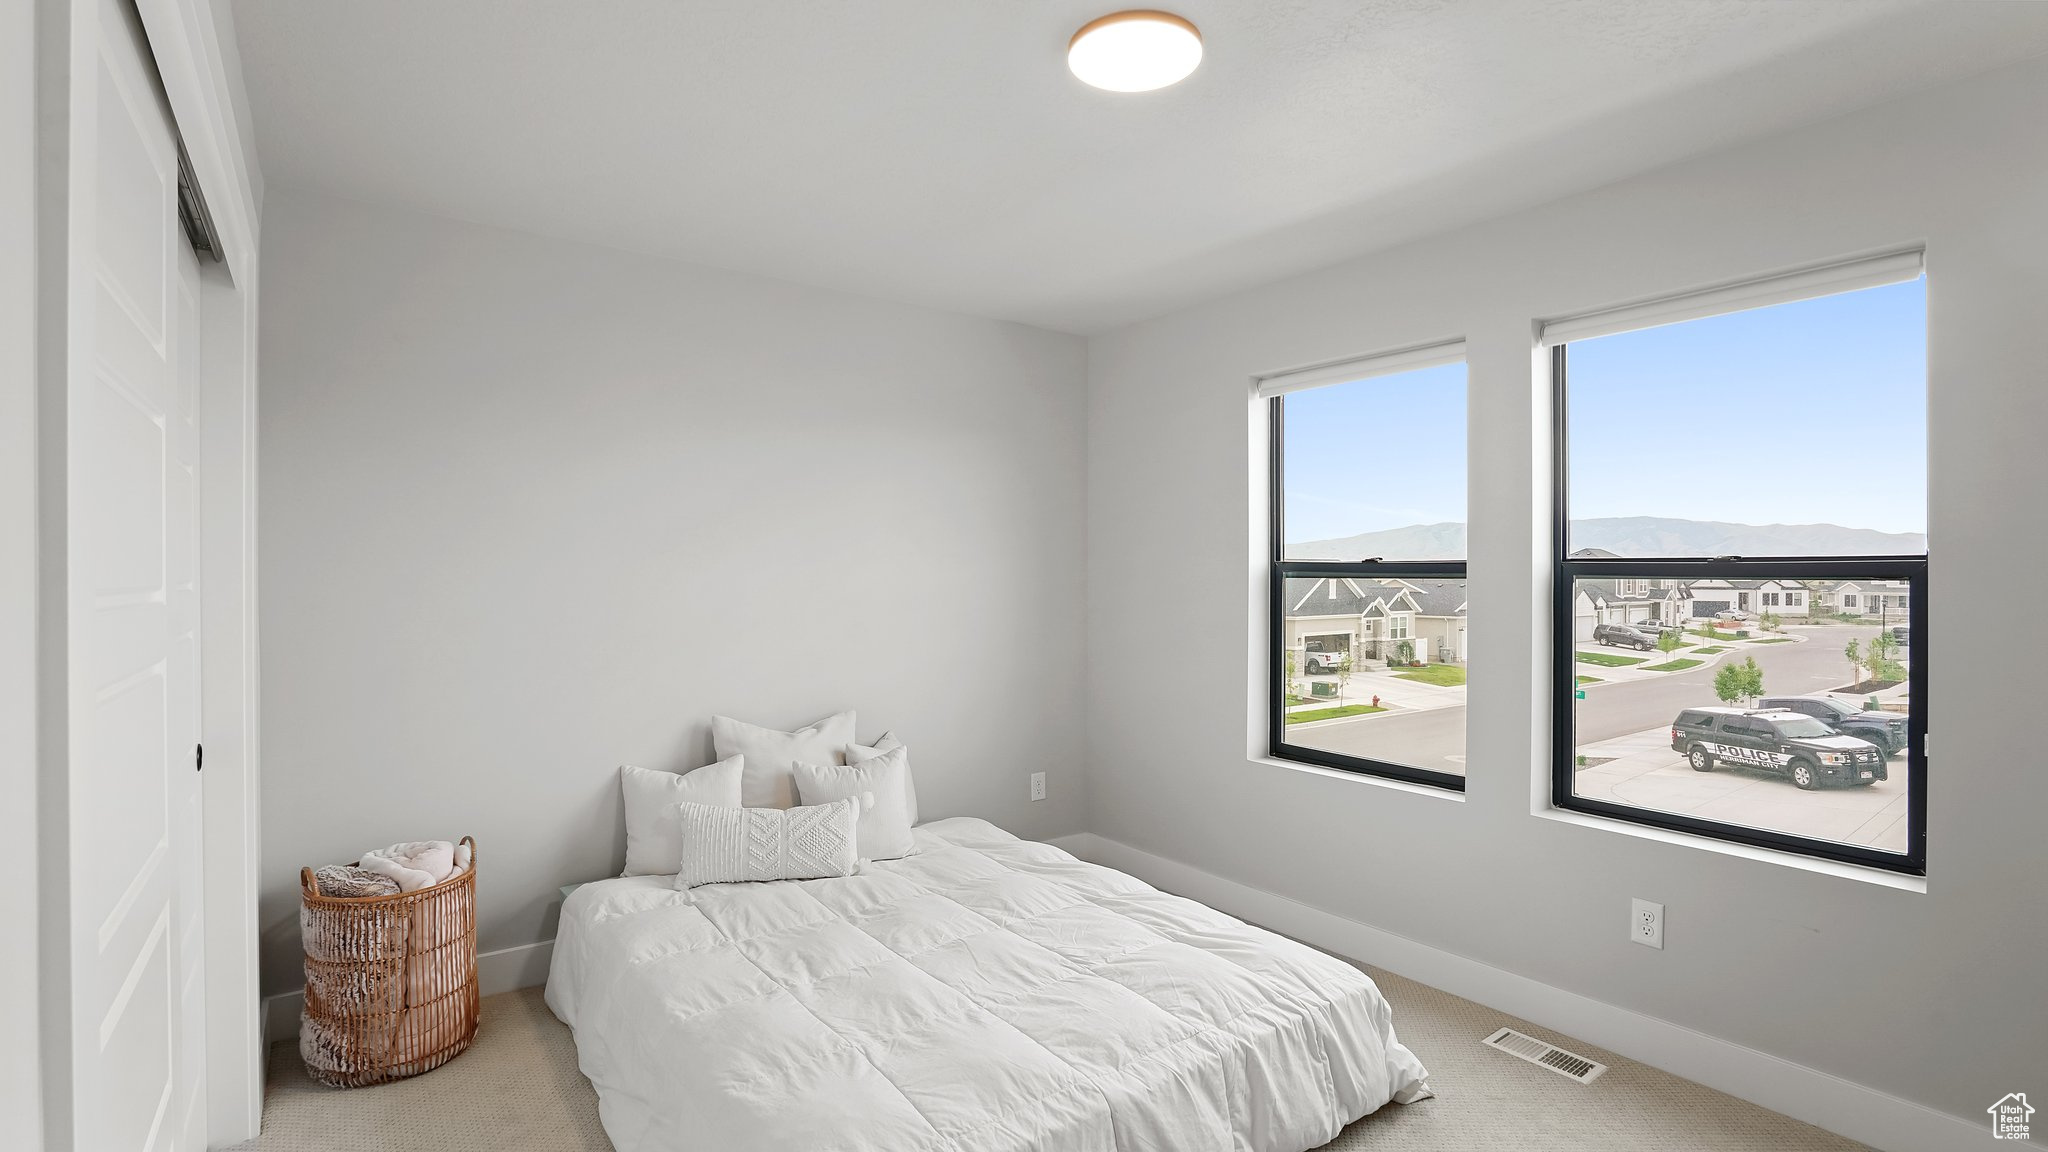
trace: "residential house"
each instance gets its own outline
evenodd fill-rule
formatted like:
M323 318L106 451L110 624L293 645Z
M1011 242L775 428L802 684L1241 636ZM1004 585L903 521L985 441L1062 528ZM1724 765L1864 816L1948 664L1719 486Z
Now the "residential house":
M1785 579L1739 579L1709 578L1690 582L1692 597L1689 614L1692 619L1709 619L1722 611L1735 611L1750 615L1773 614L1783 619L1809 619L1815 594L1807 582Z
M1304 667L1306 655L1312 652L1356 653L1359 657L1384 659L1393 655L1399 642L1409 641L1417 663L1463 662L1466 657L1466 608L1463 582L1450 580L1378 581L1344 577L1304 578L1289 579L1284 590L1285 646L1297 655L1297 667Z
M1597 626L1603 624L1674 624L1682 621L1690 592L1682 582L1662 579L1622 578L1618 579L1582 579L1576 582L1574 601L1574 636L1580 642L1590 641Z
M1908 586L1903 580L1813 581L1814 616L1845 616L1874 621L1881 624L1906 622L1908 608Z

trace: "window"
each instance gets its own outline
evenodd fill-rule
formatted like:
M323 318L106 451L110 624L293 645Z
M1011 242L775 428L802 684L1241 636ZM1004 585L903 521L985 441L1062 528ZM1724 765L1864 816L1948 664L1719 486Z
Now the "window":
M1926 598L1926 284L1917 252L1545 325L1558 404L1553 804L1603 817L1919 875L1925 873L1925 661L1916 648ZM1601 604L1647 577L1684 629L1656 631L1654 648L1597 629ZM1643 403L1688 415L1671 437L1643 438L1629 414Z
M1278 758L1463 790L1467 635L1465 594L1466 378L1462 344L1450 344L1267 378L1259 383L1271 423L1272 545L1269 677L1269 749ZM1341 634L1342 657L1308 638Z

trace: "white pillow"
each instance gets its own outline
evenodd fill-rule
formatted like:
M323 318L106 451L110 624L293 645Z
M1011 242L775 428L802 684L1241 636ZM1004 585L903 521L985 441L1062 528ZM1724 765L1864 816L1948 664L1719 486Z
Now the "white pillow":
M900 858L916 851L905 801L903 781L907 773L907 750L899 747L855 765L829 766L799 762L794 769L797 791L802 804L820 804L852 797L861 803L857 824L857 850L863 860L883 860Z
M686 802L676 805L684 841L675 887L682 890L705 884L818 878L851 875L857 867L856 836L858 802L850 798L832 804L784 809L709 806Z
M847 711L827 717L793 733L764 728L722 716L713 716L712 727L716 756L721 760L733 756L743 756L746 764L742 779L742 804L747 807L789 808L796 803L790 772L795 761L844 763L844 747L853 740L855 712Z
M845 750L844 763L856 764L892 750L905 747L890 731L884 733L872 747L849 743ZM913 778L906 761L904 776L905 801L909 822L914 826L920 822L918 805Z
M622 876L674 874L685 843L675 805L685 801L706 805L736 808L740 806L743 758L734 756L684 774L651 770L629 765L620 768L627 838L626 862Z

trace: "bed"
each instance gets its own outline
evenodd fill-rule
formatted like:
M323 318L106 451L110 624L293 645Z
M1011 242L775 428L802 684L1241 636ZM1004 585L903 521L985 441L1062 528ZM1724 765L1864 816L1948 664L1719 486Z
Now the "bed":
M1004 1149L1302 1152L1331 1140L1345 1124L1386 1104L1429 1096L1424 1067L1395 1037L1388 1002L1358 968L1045 844L1021 840L980 819L949 818L915 828L918 853L833 879L673 889L671 877L643 876L587 883L566 898L546 992L549 1008L574 1031L581 1069L597 1089L603 1127L619 1152Z

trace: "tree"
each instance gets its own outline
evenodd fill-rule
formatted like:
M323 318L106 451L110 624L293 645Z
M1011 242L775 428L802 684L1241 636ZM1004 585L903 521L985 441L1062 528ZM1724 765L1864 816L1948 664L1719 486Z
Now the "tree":
M1870 639L1864 650L1863 665L1874 680L1898 682L1905 679L1905 668L1897 659L1900 646L1896 638L1890 632L1882 631Z
M1334 666L1334 675L1337 683L1338 695L1337 703L1341 707L1344 703L1345 693L1354 669L1354 658L1351 650L1347 649Z
M1290 647L1285 650L1285 659L1284 682L1286 694L1291 697L1299 698L1302 694L1302 688L1296 679L1296 659L1295 650Z
M1660 630L1656 647L1669 660L1672 653L1684 645L1678 632L1667 630Z
M1745 684L1742 669L1737 665L1730 663L1722 666L1717 672L1714 679L1714 687L1717 698L1725 704L1733 704L1744 694Z
M1759 623L1761 629L1768 632L1777 632L1782 630L1782 619L1777 613L1767 611L1760 614Z
M1762 671L1753 657L1745 657L1741 664L1730 663L1723 666L1716 674L1714 684L1716 695L1722 702L1731 704L1739 700L1745 703L1763 694L1764 688Z
M1863 681L1863 659L1859 643L1856 639L1850 639L1845 646L1844 654L1852 666L1852 671L1855 676L1855 680L1851 687L1860 686Z

